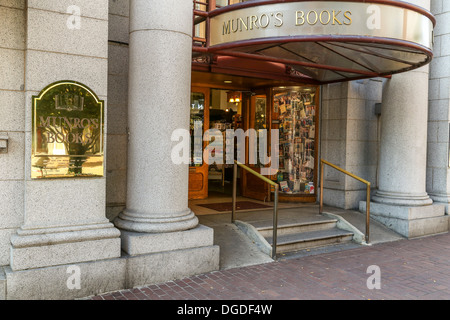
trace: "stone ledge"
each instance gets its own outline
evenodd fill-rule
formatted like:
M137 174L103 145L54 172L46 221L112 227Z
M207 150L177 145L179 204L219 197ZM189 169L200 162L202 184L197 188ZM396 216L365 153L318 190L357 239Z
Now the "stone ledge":
M374 203L371 202L371 218L381 223L405 237L409 238L413 238L444 233L449 231L449 216L445 214L445 208L441 205L436 205L413 207L392 206L390 205ZM360 201L360 211L365 213L366 201Z
M80 289L70 290L67 286L68 281L72 274L67 272L69 267L74 265L64 265L19 271L14 271L9 267L5 268L6 279L5 288L5 297L1 297L2 281L0 275L0 299L15 300L66 300L77 299L108 292L154 284L180 279L191 276L219 270L219 246L209 246L183 250L179 250L136 256L125 255L119 258L73 264L80 268Z
M138 233L121 230L122 248L127 254L133 256L161 252L209 246L213 245L214 238L213 229L205 226L200 225L192 230L166 233Z
M20 248L11 247L11 267L14 271L31 269L75 263L115 258L120 256L120 238L104 239L65 243L45 245L33 246Z
M427 218L437 217L441 216L445 214L445 207L441 205L435 205L437 204L430 205L410 207L411 206L403 206L399 205L397 206L372 202L370 204L370 211L377 214L378 216L382 216L388 218L400 219L407 220ZM366 201L359 201L359 212L365 212L366 208Z
M64 227L37 229L29 229L19 228L16 233L11 236L10 263L12 270L22 270L53 266L62 265L78 262L83 262L116 258L120 257L121 253L120 248L120 231L114 227L112 223L102 223L98 224Z
M120 231L114 227L111 223L106 223L108 224L91 225L75 227L59 228L35 229L27 230L20 228L17 230L17 234L11 236L11 243L14 248L20 248L40 246L60 244L81 241L96 240L118 238L120 237Z

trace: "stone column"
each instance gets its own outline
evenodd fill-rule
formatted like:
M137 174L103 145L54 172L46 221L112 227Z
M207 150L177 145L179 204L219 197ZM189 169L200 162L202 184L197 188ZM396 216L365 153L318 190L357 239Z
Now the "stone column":
M447 215L449 211L450 195L449 143L450 101L450 30L448 21L450 17L450 2L441 0L431 0L431 11L436 16L437 23L434 34L435 38L434 58L430 65L430 82L429 104L430 102L428 125L428 161L427 184L427 190L434 201L446 205Z
M428 65L417 70L393 76L391 80L387 81L384 89L381 120L381 138L379 172L379 188L372 200L381 203L394 205L415 206L429 205L433 202L426 192L427 119L428 109Z
M448 231L448 223L444 214L444 206L435 206L426 191L427 143L428 95L428 89L429 65L424 67L402 74L394 75L391 80L387 81L384 89L381 119L381 133L378 192L371 198L374 202L371 206L372 216L408 238ZM410 0L411 3L430 9L430 0Z
M130 0L130 53L129 76L129 124L127 206L125 211L121 213L114 223L122 230L145 233L162 233L188 230L198 226L198 219L188 207L188 165L177 165L171 161L171 150L173 143L170 138L175 129L189 129L189 115L191 76L192 29L192 18L193 2L189 0L169 0L165 1L149 0Z

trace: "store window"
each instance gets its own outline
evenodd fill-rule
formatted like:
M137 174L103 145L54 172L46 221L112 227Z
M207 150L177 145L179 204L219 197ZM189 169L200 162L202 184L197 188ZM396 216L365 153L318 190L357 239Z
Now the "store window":
M313 87L293 87L289 88L278 88L274 90L273 113L276 115L280 138L279 145L280 149L279 156L279 171L277 175L277 180L280 185L280 192L287 194L314 194L316 154L316 100L316 89Z

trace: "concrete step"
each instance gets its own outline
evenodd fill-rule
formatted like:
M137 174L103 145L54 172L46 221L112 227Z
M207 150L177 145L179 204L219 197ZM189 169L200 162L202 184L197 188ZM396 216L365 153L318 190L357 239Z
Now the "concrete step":
M277 253L289 252L293 251L306 249L341 243L351 242L353 238L353 233L348 231L343 230L336 228L331 228L333 229L320 230L289 234L279 235L277 239ZM271 235L265 238L270 245L274 243Z
M278 224L278 236L299 233L315 231L331 229L336 227L337 223L337 219L325 218L308 221L295 222L290 220L280 220ZM272 236L273 232L273 221L259 221L251 223L260 233L264 237L268 237Z

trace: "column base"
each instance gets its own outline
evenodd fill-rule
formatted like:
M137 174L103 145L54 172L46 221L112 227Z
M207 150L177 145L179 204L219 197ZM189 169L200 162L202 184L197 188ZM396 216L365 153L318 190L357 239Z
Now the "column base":
M371 218L381 223L405 237L408 238L413 238L430 235L444 233L449 231L449 216L445 215L445 207L441 205L416 206L418 207L409 206L384 204L374 202L370 202L370 212ZM365 213L367 201L361 201L358 210Z
M181 250L202 247L212 246L214 241L213 229L202 225L200 225L195 228L190 230L167 233L139 233L127 231L121 231L122 247L123 251L132 256L177 250Z
M445 206L445 210L446 214L449 214L450 194L430 194L430 196L434 202L434 203L438 204L443 205Z
M430 205L434 202L427 193L420 194L416 195L410 195L401 193L397 194L392 192L384 192L379 190L370 198L375 202L382 204L397 206L407 206L411 207L420 206L426 206Z
M140 233L162 233L182 231L189 230L197 227L199 222L198 219L190 209L188 209L179 214L167 217L156 217L153 215L147 215L133 212L129 210L126 210L119 214L118 218L113 221L116 227L122 230Z
M111 223L103 223L105 224L39 229L25 229L21 228L17 230L17 234L11 236L11 269L14 271L31 269L91 261L120 257L120 231L114 227Z

